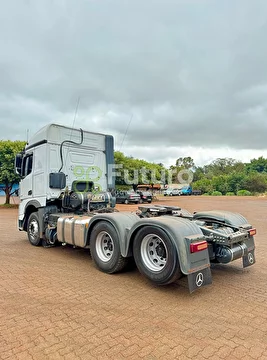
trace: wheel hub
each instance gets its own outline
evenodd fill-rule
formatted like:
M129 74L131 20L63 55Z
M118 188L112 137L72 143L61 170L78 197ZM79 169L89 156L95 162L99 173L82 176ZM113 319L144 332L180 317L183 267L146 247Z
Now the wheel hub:
M30 237L34 240L38 237L39 233L39 231L38 224L36 220L32 220L32 222L30 224L29 229L29 233Z
M99 258L104 262L105 262L109 261L112 257L114 250L114 245L112 237L106 232L104 230L97 235L96 242L96 251Z
M164 242L163 241L158 235L153 234L149 234L143 238L141 246L141 253L142 259L144 262L147 268L148 268L152 271L158 272L163 270L166 265L168 254L167 249Z
M160 245L156 246L156 249L155 249L158 256L164 258L166 258L166 251L164 246L161 245L163 244L158 244Z

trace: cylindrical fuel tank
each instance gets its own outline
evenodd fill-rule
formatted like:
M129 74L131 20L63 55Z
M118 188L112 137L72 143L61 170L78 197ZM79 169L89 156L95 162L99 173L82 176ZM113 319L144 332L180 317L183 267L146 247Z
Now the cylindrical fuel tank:
M58 241L70 244L81 247L86 247L86 236L88 225L90 221L90 217L71 215L73 216L68 216L60 217L57 222L57 235Z

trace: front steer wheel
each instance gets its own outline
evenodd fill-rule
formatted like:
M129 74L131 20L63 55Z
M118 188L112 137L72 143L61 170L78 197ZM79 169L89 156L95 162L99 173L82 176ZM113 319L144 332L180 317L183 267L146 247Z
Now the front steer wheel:
M39 220L37 212L33 212L29 217L27 226L27 230L28 238L30 242L33 246L37 246L41 245L42 240L40 237L40 229Z
M133 253L136 265L140 272L152 282L158 285L166 285L171 283L178 279L182 276L179 263L178 256L176 249L168 235L162 229L149 226L140 229L134 240L133 249Z
M120 247L118 235L114 227L109 223L105 221L101 221L95 225L92 231L90 238L90 249L92 258L96 266L102 271L110 274L118 272L122 270L126 266L128 262L128 258L123 258L120 251Z

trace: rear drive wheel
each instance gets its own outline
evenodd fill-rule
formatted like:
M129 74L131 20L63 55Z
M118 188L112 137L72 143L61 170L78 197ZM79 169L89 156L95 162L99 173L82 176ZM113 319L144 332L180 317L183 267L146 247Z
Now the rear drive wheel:
M137 234L134 240L133 249L133 253L137 268L138 268L141 273L154 283L158 285L165 285L173 282L182 276L179 263L178 256L176 249L168 235L162 229L148 226L141 229Z
M128 258L123 258L120 251L120 247L118 235L114 227L109 223L105 221L101 221L95 225L92 231L90 239L90 245L91 255L94 262L97 267L102 271L106 273L115 273L122 270L126 266L128 262Z
M28 221L27 230L28 238L30 242L33 246L38 246L41 244L42 240L40 237L40 230L39 219L37 213L38 212L33 212L29 217Z

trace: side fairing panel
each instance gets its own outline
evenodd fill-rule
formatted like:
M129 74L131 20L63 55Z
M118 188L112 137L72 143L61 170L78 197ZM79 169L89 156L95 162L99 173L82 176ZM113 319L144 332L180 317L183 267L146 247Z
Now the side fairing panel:
M49 164L48 173L58 172L62 165L62 169L61 171L67 175L66 184L70 190L73 181L94 181L94 186L100 190L107 190L107 176L106 159L104 151L86 148L82 146L77 146L65 144L62 149L62 160L60 156L60 149L58 145L50 145L49 146ZM60 190L54 189L50 189L48 185L48 198L58 197L60 193Z

